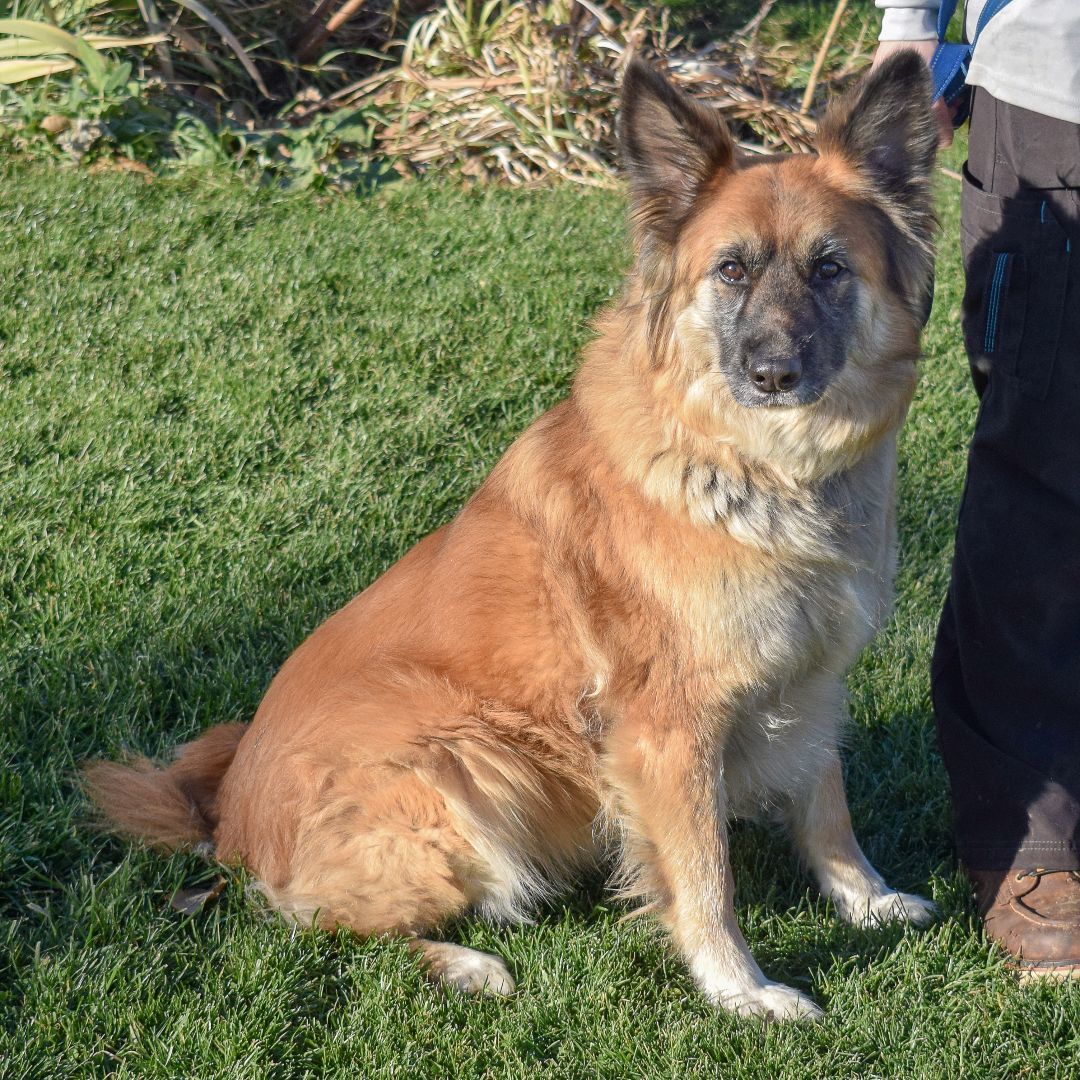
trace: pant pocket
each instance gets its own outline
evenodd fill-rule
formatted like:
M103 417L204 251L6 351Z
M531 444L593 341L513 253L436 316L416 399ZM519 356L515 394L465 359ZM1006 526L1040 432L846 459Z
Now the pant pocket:
M965 173L961 225L966 284L962 315L965 343L973 369L984 376L1014 379L1024 393L1042 400L1049 390L1062 326L1070 255L1068 238L1046 203L1035 190L1020 198L1004 198L984 191Z

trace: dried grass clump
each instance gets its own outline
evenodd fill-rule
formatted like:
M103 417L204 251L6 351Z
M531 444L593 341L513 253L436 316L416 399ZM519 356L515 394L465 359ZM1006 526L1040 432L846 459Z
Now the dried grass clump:
M502 180L519 186L559 178L590 186L611 187L615 174L615 122L621 73L632 54L642 55L665 67L674 81L692 89L698 100L722 111L749 150L809 149L815 122L799 111L793 94L769 87L784 61L753 49L754 24L730 39L694 53L669 34L666 9L631 8L589 0L556 0L542 5L519 0L445 0L442 6L413 23L396 63L327 97L306 112L344 105L359 108L370 106L386 119L375 135L379 148L405 171L450 171L485 181Z
M815 129L810 113L818 84L834 88L860 67L869 19L834 46L848 2L840 0L811 67L805 32L783 41L787 15L770 15L778 0L762 0L757 14L743 28L699 48L669 28L667 6L628 7L620 0L105 0L19 0L19 11L38 23L31 34L25 22L5 26L10 37L1 42L1 83L27 81L40 87L42 125L64 104L61 92L50 93L49 75L98 62L96 48L130 48L127 74L109 83L118 115L146 98L155 136L151 146L116 143L122 157L187 152L193 116L202 126L198 154L245 156L252 146L275 146L273 159L304 160L307 175L351 161L348 175L379 175L391 165L403 174L441 173L523 186L558 179L607 188L615 181L615 123L622 72L631 55L642 55L725 116L743 147L759 151L808 149ZM101 104L92 116L64 116L64 120L100 120ZM708 17L696 20L698 34L707 33ZM27 112L8 97L8 112Z

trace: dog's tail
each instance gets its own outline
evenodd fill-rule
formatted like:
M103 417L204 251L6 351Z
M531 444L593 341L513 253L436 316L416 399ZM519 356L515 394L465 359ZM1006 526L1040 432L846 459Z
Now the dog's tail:
M83 767L83 788L103 816L106 827L120 834L140 839L151 845L169 850L211 841L217 821L217 792L247 725L233 723L215 726L197 739L176 748L174 762L166 768L158 768L146 758L135 758L123 763L101 761L91 762Z

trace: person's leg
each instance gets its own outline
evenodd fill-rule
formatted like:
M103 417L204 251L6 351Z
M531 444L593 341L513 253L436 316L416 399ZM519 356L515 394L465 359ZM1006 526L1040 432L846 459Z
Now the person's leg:
M990 933L1038 969L1080 970L1080 837L1080 127L1010 106L976 90L962 216L965 271L964 334L980 404L958 524L952 579L939 630L931 677L941 748L951 782L957 855L976 886Z

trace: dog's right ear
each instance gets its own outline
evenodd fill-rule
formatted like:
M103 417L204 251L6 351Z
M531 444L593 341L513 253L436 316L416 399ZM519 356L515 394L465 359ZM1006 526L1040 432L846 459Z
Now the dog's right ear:
M668 250L703 185L718 172L733 167L734 143L720 114L696 103L646 63L635 59L629 63L623 79L618 127L620 160L630 184L633 217L637 228L638 251L644 255L657 248Z

